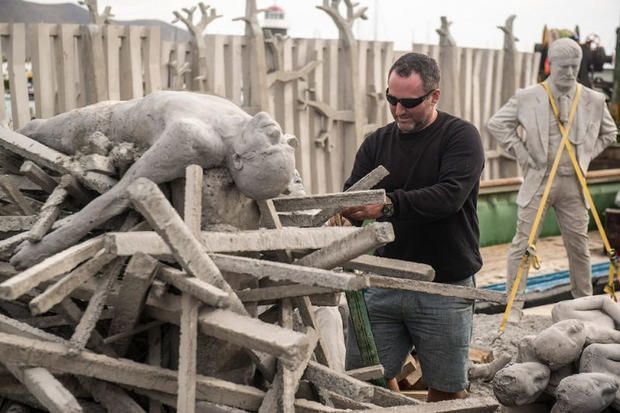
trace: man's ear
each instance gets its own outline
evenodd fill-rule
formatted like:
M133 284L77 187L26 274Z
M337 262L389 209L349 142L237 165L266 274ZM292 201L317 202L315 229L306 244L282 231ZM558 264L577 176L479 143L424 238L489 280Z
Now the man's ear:
M437 88L432 94L431 99L433 100L431 100L433 104L434 105L438 104L440 98L441 92L439 88Z
M233 167L237 170L239 170L243 169L243 160L239 154L235 153L232 156L233 163Z

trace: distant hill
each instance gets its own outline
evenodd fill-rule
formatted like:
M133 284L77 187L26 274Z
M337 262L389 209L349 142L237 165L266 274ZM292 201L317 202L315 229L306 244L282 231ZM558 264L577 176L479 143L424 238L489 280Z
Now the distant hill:
M77 1L73 3L51 4L42 4L20 0L0 0L0 23L18 22L27 23L64 23L85 24L89 23L89 14L86 8L78 5ZM154 25L158 25L161 27L162 39L169 40L187 40L191 37L188 32L163 21L142 19L140 20L130 20L126 21L114 20L115 23L122 25L141 25L145 26Z

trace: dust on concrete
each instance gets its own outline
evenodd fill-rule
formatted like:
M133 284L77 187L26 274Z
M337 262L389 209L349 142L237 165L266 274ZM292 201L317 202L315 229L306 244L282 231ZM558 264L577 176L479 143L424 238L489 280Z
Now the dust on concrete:
M536 335L553 324L551 316L541 315L531 315L525 314L518 324L512 323L508 323L503 334L498 336L501 323L503 317L503 313L498 314L475 314L471 345L492 349L495 356L502 352L510 354L514 363L517 355L517 347L522 338L529 335ZM491 383L477 380L471 382L470 391L471 395L490 396L494 397Z

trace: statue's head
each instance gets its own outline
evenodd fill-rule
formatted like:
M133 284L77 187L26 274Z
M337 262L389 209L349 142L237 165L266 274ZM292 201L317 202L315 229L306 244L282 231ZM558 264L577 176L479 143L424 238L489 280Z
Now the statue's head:
M291 180L295 167L294 147L296 140L295 136L283 134L279 125L271 116L263 112L259 112L247 123L242 132L233 142L233 153L229 160L229 169L237 187L247 196L254 199L265 199L272 198L284 192Z
M496 397L504 406L521 406L532 403L539 397L547 386L551 373L549 368L541 363L533 362L513 364L498 371L493 380L493 390Z
M579 44L573 40L568 38L563 38L553 41L548 49L548 54L550 69L549 81L560 91L566 91L573 87L576 83L582 56L582 50Z

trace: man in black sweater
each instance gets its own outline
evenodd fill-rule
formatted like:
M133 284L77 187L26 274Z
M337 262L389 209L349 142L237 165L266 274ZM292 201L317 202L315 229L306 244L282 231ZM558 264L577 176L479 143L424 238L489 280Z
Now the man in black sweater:
M377 255L429 264L435 268L435 282L474 286L473 276L480 269L482 262L479 250L479 230L476 210L479 182L484 163L484 153L477 128L467 122L436 109L439 98L439 68L433 59L423 54L409 53L399 58L390 69L386 96L395 121L369 135L360 147L350 176L344 185L346 189L376 167L382 165L391 173L376 186L385 189L389 200L388 204L348 208L341 212L343 216L357 223L367 218L392 222L395 233L395 241L378 250ZM467 300L398 290L368 289L365 294L370 318L381 361L391 389L399 389L395 379L412 347L416 348L425 380L429 386L428 401L434 401L466 397L468 354L473 316L473 303ZM352 333L347 348L347 369L359 366L359 353Z

